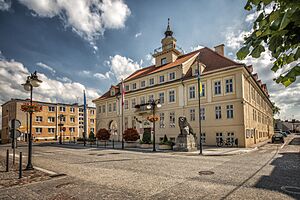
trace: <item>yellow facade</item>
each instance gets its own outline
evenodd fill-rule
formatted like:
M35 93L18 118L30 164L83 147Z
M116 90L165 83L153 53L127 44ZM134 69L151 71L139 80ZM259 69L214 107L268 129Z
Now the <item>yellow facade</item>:
M156 115L161 118L156 124L156 142L162 139L165 134L172 140L176 138L180 132L177 119L181 116L185 116L199 139L199 111L198 100L197 67L199 62L201 74L201 81L204 92L200 99L202 112L201 121L202 125L203 143L207 145L216 145L216 141L221 137L232 141L238 139L238 146L243 147L248 147L252 145L267 140L273 133L273 127L272 104L269 99L267 93L245 65L237 63L226 58L222 55L224 51L224 45L217 46L216 52L206 48L185 55L177 54L174 61L173 55L176 47L176 40L171 36L166 34L166 39L162 41L162 45L161 52L155 52L156 64L144 69L145 73L136 72L129 76L124 82L126 90L124 109L124 119L123 125L124 129L133 127L137 128L138 132L142 135L146 129L152 128L152 123L146 119L152 113L143 106L136 108L136 105L148 103L150 98L157 99L161 99L161 108L156 108ZM114 139L121 140L121 101L120 86L110 88L109 92L94 101L97 111L97 131L101 128L109 129L112 133ZM218 59L226 64L216 67L218 64L211 62L211 59ZM174 45L170 49L164 49L164 41ZM115 103L116 109L111 109ZM163 58L168 58L162 63ZM164 98L162 102L162 95Z
M82 137L83 127L83 116L81 120L81 113L84 114L79 110L84 107L77 104L62 104L58 103L36 102L43 107L41 112L33 113L32 122L32 132L34 141L43 140L55 140L61 137L65 141L74 141L77 137ZM1 135L2 143L6 143L9 142L9 124L8 124L11 119L16 119L20 120L22 125L19 130L24 133L23 138L24 140L26 135L29 131L29 114L21 111L21 105L28 101L23 100L19 99L13 99L2 105L3 114L2 115L2 133ZM88 125L88 134L91 131L95 132L95 123L89 122L96 117L96 109L92 107L87 107ZM62 123L65 130L61 130L59 124ZM60 120L60 115L65 116ZM80 125L82 120L82 126Z

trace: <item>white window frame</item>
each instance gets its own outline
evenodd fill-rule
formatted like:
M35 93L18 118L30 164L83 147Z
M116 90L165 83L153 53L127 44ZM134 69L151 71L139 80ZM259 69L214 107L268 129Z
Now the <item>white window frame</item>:
M218 96L222 95L222 80L220 79L216 80L214 80L213 83L213 92L214 96ZM220 93L216 94L216 83L219 82L220 84L218 87L220 91Z
M136 90L137 88L137 84L135 83L133 83L131 84L132 90Z
M160 117L160 121L159 122L160 128L165 128L164 119L165 121L165 114L164 113L160 113L159 115Z
M169 115L169 127L171 128L175 128L176 126L176 116L175 112L170 112Z
M168 103L176 103L176 90L174 89L170 89L172 90L168 90ZM170 101L170 92L171 92L174 91L174 101Z
M165 102L165 92L159 92L158 97L160 101L160 104L164 104ZM159 95L163 94L163 101L161 101L161 96Z
M225 89L224 87L225 94L233 94L234 92L234 78L232 77L226 77L224 80L224 85ZM228 91L227 93L227 86L229 86L229 85L233 86L231 87L232 91ZM228 81L231 80L231 83L227 83L227 81Z
M42 128L40 127L36 127L35 129L35 133L38 134L42 134ZM40 131L37 131L38 130Z
M55 121L55 117L50 117L52 116L48 117L48 123L54 123ZM51 120L49 120L50 118ZM52 119L53 119L54 120L52 120Z
M141 80L140 83L140 87L142 88L146 87L146 81L145 80ZM144 84L145 85L142 84L143 82Z
M64 106L60 106L59 109L60 112L66 112L66 107Z
M53 106L48 106L48 111L51 112L55 112L55 107ZM50 110L50 108L51 108L51 109Z
M164 75L160 75L159 78L159 83L164 83L165 81L165 76ZM163 78L163 81L161 81L161 78Z
M38 122L42 122L43 121L43 117L41 116L36 116L35 121Z
M205 107L201 107L200 110L200 116L201 120L205 120Z
M136 98L132 98L131 101L131 108L134 109L137 104Z
M175 80L176 78L176 72L170 72L168 75L169 81ZM171 77L172 74L174 74L174 78Z
M215 119L222 119L222 107L220 106L215 106Z
M226 105L226 113L227 119L233 119L234 115L234 108L233 104L229 104L231 105Z
M70 118L70 122L73 123L75 123L75 117L71 116ZM73 119L73 120L72 121L72 119Z
M149 86L151 86L155 85L155 78L153 77L151 78L149 78ZM153 80L153 83L151 83L151 80Z
M196 121L196 110L193 108L192 107L189 111L190 115L190 121Z
M191 85L187 88L189 88L188 91L188 99L193 100L197 99L196 98L196 86L195 85ZM193 96L191 96L191 88L194 88L193 92Z
M55 128L48 128L48 133L49 134L54 134L55 132ZM49 130L51 130L50 132ZM52 133L52 129L53 131Z

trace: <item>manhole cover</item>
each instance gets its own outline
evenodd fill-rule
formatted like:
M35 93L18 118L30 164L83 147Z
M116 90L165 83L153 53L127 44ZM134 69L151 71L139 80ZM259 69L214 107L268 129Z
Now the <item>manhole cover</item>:
M215 173L212 171L199 171L199 175L211 175Z
M119 154L121 153L114 152L112 153L109 154Z
M281 189L286 192L288 193L299 194L300 194L300 187L290 186L282 186Z
M97 156L104 156L104 154L97 154Z

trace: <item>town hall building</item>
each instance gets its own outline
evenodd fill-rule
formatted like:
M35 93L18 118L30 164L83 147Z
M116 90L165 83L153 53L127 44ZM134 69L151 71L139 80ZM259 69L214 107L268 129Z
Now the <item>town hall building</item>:
M224 56L224 44L216 46L213 50L207 47L185 54L177 45L171 29L168 23L167 29L161 42L162 46L154 51L155 64L138 70L133 73L124 80L125 87L124 116L122 121L121 83L111 86L107 92L93 101L96 105L96 129L105 128L111 132L111 139L120 141L122 137L121 129L123 120L123 129L136 128L141 135L145 132L151 132L153 124L146 118L152 113L146 106L150 100L159 100L161 107L156 109L156 115L159 119L156 123L156 144L165 136L174 141L180 132L178 121L178 117L185 116L199 139L199 111L200 109L202 140L204 145L215 145L220 139L232 141L238 141L238 146L247 147L266 140L273 135L273 121L272 104L269 98L267 86L258 79L258 75L252 73L254 68L236 62ZM199 63L200 67L202 89L200 98L201 105L199 110L197 80Z

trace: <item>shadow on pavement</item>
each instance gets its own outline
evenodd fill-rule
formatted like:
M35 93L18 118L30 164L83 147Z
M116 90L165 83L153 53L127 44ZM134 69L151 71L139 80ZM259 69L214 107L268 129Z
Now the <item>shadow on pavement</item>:
M277 191L288 195L294 198L299 199L300 199L300 153L280 153L281 156L277 158L270 164L274 166L274 168L272 172L269 176L262 176L256 184L255 187L270 190Z

